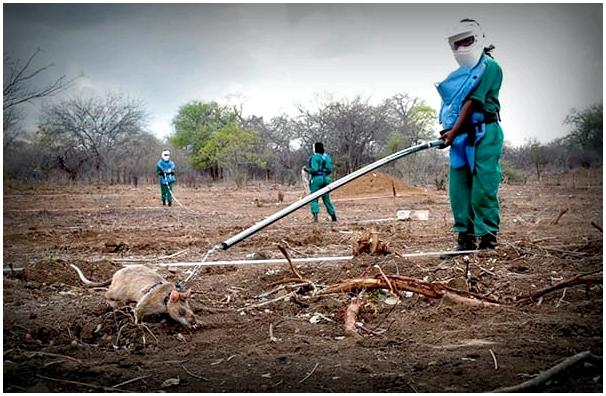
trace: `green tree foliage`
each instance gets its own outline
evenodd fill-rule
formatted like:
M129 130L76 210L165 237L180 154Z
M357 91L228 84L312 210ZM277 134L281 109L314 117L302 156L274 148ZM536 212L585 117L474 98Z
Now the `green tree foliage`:
M236 121L236 113L232 110L215 102L206 102L193 101L180 107L177 114L173 120L173 124L175 131L169 140L174 146L185 150L192 155L192 161L198 163L202 163L197 155L201 148L205 146L208 141L215 132L222 129L229 123Z
M416 98L411 98L406 95L396 95L387 101L388 115L390 122L394 129L390 134L384 146L382 154L387 155L394 153L408 147L419 143L424 140L430 140L436 130L437 120L437 116L436 111L424 102Z
M538 140L533 138L529 140L530 156L531 160L535 168L537 176L537 180L540 181L541 179L541 174L544 167L546 165L549 163L549 157L547 148L545 146L538 142Z
M582 111L573 110L566 118L564 123L572 126L572 131L567 137L568 141L579 146L589 154L594 153L602 160L603 128L603 105L599 102Z
M264 166L265 164L262 158L256 153L255 148L259 136L254 132L245 130L235 122L230 122L220 129L212 133L204 146L199 149L194 158L194 165L202 169L207 168L217 167L226 169L233 178L240 187L247 177L248 169L251 166Z

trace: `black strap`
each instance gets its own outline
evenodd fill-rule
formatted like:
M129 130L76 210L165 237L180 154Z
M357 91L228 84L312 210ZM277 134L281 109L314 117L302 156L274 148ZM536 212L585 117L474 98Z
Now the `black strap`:
M159 281L161 282L158 282L154 284L153 284L143 291L144 294L146 294L150 292L151 290L157 286L162 284L163 282Z
M495 123L500 121L500 115L497 111L497 113L484 113L484 123L487 124Z

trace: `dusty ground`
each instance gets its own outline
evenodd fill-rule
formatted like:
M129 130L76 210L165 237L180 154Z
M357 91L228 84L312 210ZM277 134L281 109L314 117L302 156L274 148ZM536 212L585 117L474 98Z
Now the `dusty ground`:
M287 293L286 287L262 298L258 295L279 288L279 281L293 277L287 265L263 265L202 267L190 283L193 290L192 303L203 324L199 329L189 331L165 316L147 318L146 327L134 325L128 309L114 312L104 303L103 291L83 287L68 264L78 264L90 279L105 280L124 263L123 259L153 259L181 252L177 257L154 262L200 261L207 249L298 199L303 189L285 190L278 186L261 185L239 190L217 186L193 189L177 186L175 194L184 207L161 208L157 186L130 187L4 188L3 265L25 270L13 273L5 272L3 286L3 390L11 392L104 391L238 392L253 391L282 392L481 392L520 383L579 352L589 350L601 357L603 345L603 288L578 286L559 290L530 305L477 308L404 295L396 306L387 291L317 297L303 290L292 299L240 310ZM364 274L377 275L376 263L386 273L446 282L452 287L475 291L506 303L574 275L602 268L603 236L591 223L603 224L601 175L571 180L564 176L551 177L546 185L503 186L500 244L495 255L469 256L470 283L465 280L466 259L432 257L408 259L392 254L383 257L361 256L349 261L299 265L302 274L319 288ZM432 188L418 189L394 183L397 196L364 200L361 196L393 196L391 179L380 176L375 179L334 194L340 222L331 224L323 210L321 224L313 225L306 207L226 251L213 254L208 260L243 259L256 252L271 258L283 258L274 242L286 241L292 257L349 255L354 234L373 226L392 251L400 254L452 249L453 239L447 194ZM602 392L602 367L586 364L566 373L540 390L570 392ZM368 301L358 318L364 328L357 337L344 335L343 318L349 300L358 295ZM429 221L389 221L398 209L429 209ZM172 281L185 278L184 271L160 271ZM562 209L569 209L556 224L552 224ZM278 202L278 191L284 192L284 202Z

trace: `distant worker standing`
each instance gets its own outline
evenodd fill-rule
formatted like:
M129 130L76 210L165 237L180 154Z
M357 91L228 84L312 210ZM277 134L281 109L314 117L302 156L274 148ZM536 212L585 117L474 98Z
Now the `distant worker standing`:
M314 144L314 152L309 158L307 166L303 169L311 176L309 184L310 192L313 193L317 191L331 183L331 175L333 171L333 166L332 159L329 154L325 153L323 143L319 142ZM337 221L335 208L328 193L322 195L322 199L328 213L331 217L332 221ZM320 210L318 200L317 198L311 202L311 212L313 216L313 221L317 223L318 221L318 215Z
M170 150L164 150L161 155L161 159L156 164L156 171L159 177L161 192L161 198L163 206L167 204L171 207L173 198L172 192L174 183L176 182L175 171L175 163L170 158Z
M460 67L449 75L446 80L436 85L443 102L440 112L440 122L445 129L441 132L445 147L451 146L450 153L449 193L454 222L453 230L458 233L458 250L476 250L476 237L480 237L479 249L492 249L496 248L500 219L498 193L501 176L501 168L499 162L503 146L503 132L499 124L500 118L500 108L499 95L503 77L502 69L492 56L493 46L486 46L484 34L478 22L472 19L462 19L448 38L451 49Z

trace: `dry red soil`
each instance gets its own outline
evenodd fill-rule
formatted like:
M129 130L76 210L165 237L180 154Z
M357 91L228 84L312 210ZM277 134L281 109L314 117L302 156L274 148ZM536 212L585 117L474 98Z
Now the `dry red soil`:
M175 187L175 195L183 206L161 207L158 186L124 187L115 186L4 188L3 265L24 270L3 273L3 391L8 392L170 391L177 392L482 392L520 383L586 349L601 357L603 345L603 292L601 284L563 288L527 305L513 303L531 292L576 275L603 268L603 237L591 221L602 227L603 218L601 177L581 182L560 177L542 185L501 186L502 228L496 253L467 256L406 258L401 254L452 249L455 245L447 193L431 188L412 188L379 173L333 194L340 221L332 224L323 209L319 225L312 224L308 208L303 208L231 248L211 255L208 260L245 259L255 253L270 258L284 258L274 243L284 242L292 258L349 255L356 234L373 226L392 253L382 256L361 255L349 261L300 264L298 270L319 289L346 279L380 274L377 264L384 273L409 276L472 291L504 303L499 307L472 307L403 293L395 306L388 290L364 291L319 296L303 288L289 298L250 308L289 293L294 283L279 283L294 276L287 264L203 266L188 284L194 290L190 301L202 324L195 330L186 329L165 315L147 317L144 326L134 324L129 308L114 311L104 302L103 291L84 287L68 264L78 265L90 280L106 280L129 259L157 263L201 261L208 249L300 198L303 190L263 184L237 190L226 186ZM551 392L603 392L602 365L594 362L579 365L539 389ZM364 327L357 336L346 336L343 326L345 311L353 296L366 300L357 321ZM398 209L429 209L429 221L391 221ZM183 268L160 267L159 272L172 281L182 280L187 276ZM157 259L180 252L170 259ZM553 224L563 209L568 210ZM281 190L285 201L277 200Z

